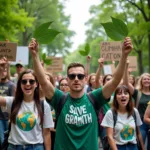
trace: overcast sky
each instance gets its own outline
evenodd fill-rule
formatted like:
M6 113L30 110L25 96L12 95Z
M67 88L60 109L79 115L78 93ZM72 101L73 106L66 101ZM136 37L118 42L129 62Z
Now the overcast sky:
M76 34L72 39L72 40L74 43L72 47L71 51L75 50L79 45L80 44L84 43L85 38L85 34L86 26L84 25L91 16L89 13L89 10L90 6L99 4L100 2L100 0L69 0L65 3L66 9L65 7L65 12L67 15L71 15L71 17L69 29L70 29L76 32Z

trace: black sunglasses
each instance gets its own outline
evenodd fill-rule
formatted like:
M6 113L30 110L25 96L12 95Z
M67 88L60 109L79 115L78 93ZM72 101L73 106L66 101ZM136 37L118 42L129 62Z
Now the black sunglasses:
M21 84L26 85L29 80L30 85L33 85L35 82L35 80L31 79L28 80L24 79L22 81L21 79Z
M68 78L71 80L74 80L76 77L76 75L79 80L83 80L85 76L84 74L68 74Z

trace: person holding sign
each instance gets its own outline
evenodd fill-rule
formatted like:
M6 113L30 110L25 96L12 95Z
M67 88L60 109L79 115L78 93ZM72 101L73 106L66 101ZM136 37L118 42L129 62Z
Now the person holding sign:
M64 104L58 119L56 129L56 134L54 150L71 149L75 149L98 150L98 132L97 116L94 108L84 91L84 87L88 78L85 74L85 69L83 65L79 63L71 63L67 69L67 76L68 84L70 88L70 92L67 97L66 101ZM91 92L91 94L97 104L99 110L104 104L108 102L112 94L120 82L123 75L123 71L125 67L126 60L128 55L131 51L133 47L131 40L128 36L124 41L122 48L122 55L119 63L114 73L112 80L106 84L103 88L99 88ZM59 101L60 101L63 95L63 92L54 87L50 82L48 82L45 76L44 70L40 62L39 56L38 52L39 48L38 42L34 39L32 39L29 45L29 49L31 53L35 71L39 82L45 93L47 100L51 102L52 106L57 110Z

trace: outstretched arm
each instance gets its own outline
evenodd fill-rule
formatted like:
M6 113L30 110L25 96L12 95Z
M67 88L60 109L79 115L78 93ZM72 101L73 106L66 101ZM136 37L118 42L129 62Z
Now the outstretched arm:
M86 61L85 73L87 77L88 77L90 70L90 64L91 56L89 54L86 58L88 59L86 59L87 63Z
M53 96L54 94L54 89L55 89L53 85L52 85L50 81L48 81L45 75L45 73L44 69L41 64L38 53L39 46L36 40L34 39L32 39L29 45L29 49L32 55L32 58L34 66L34 70L35 72L40 85L41 85L41 86L46 97L47 97L50 101Z
M122 48L122 55L120 59L120 61L113 75L113 76L112 80L111 80L105 84L102 90L103 94L103 96L107 99L111 97L112 93L113 93L120 82L123 76L125 68L126 60L128 55L131 51L133 47L132 44L131 40L128 36L127 38L125 38Z
M127 60L124 73L123 78L123 84L127 86L128 86L129 90L132 96L134 93L134 86L130 83L129 82L129 73L128 68L129 64L129 60Z
M101 73L104 63L104 58L99 58L98 60L99 66L96 72L96 76L95 80L96 84L96 88L99 88L101 84L102 85L101 81L100 83L100 77Z

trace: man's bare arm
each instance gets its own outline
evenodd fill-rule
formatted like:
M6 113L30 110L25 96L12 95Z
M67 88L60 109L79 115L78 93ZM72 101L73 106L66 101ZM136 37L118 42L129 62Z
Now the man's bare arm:
M51 83L52 82L48 81L45 75L45 71L42 65L41 64L38 53L38 50L39 46L36 40L34 39L32 39L29 45L29 49L32 55L32 58L34 66L34 70L35 72L40 85L41 85L42 88L45 96L46 97L51 100L52 96L53 98L55 88L54 87Z
M133 47L132 44L131 40L128 36L127 38L125 38L122 48L122 55L119 63L113 75L113 76L112 80L111 80L105 84L102 90L103 94L103 96L107 99L111 97L112 93L113 93L120 82L123 76L125 68L126 60L128 55L131 51Z

